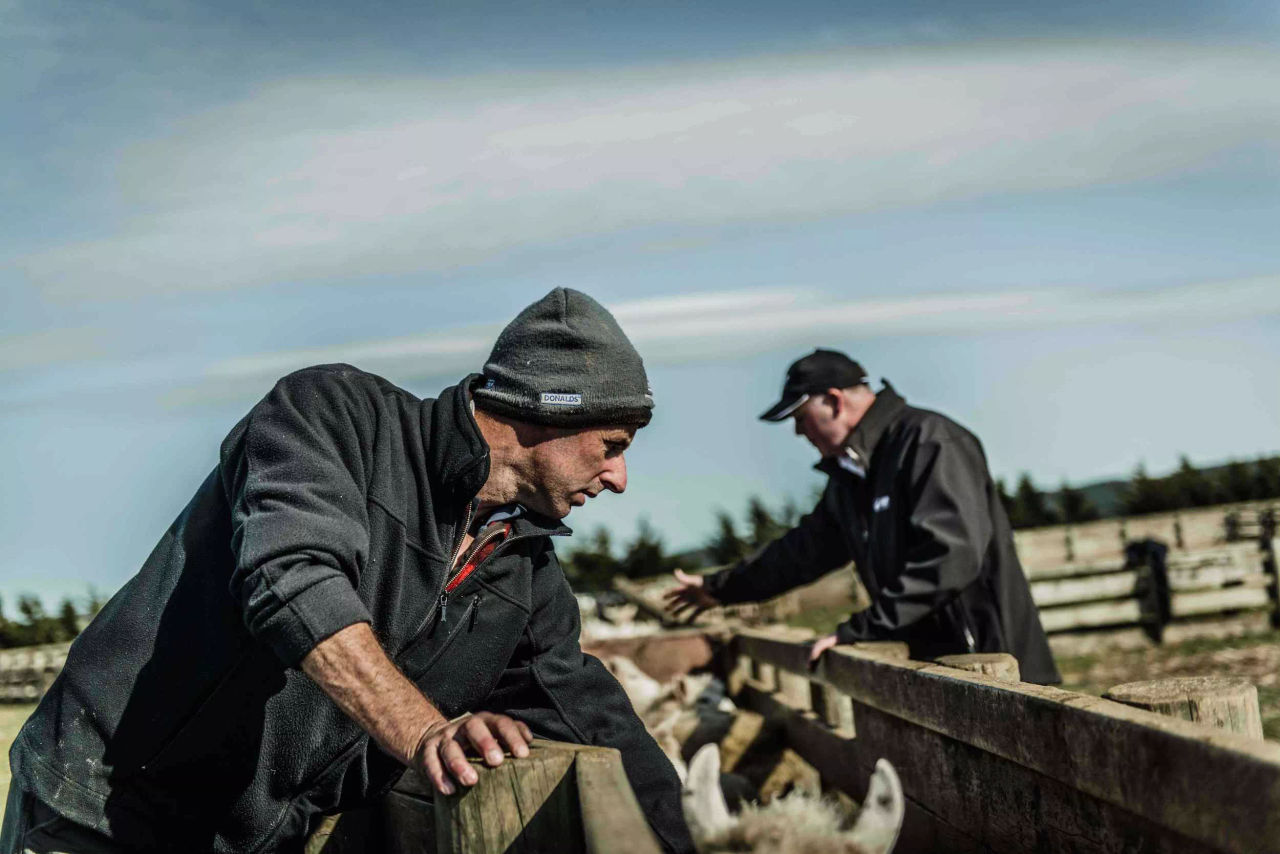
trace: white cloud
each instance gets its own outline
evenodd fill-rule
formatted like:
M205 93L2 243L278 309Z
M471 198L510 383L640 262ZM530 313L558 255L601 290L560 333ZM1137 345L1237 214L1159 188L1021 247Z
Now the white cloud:
M819 292L803 289L698 293L614 304L609 308L650 365L721 359L790 345L809 346L824 336L852 339L882 336L950 333L981 334L1002 330L1102 323L1207 322L1280 313L1280 279L1280 275L1143 290L1112 290L1081 288L1046 288L999 292L925 295L885 300L834 300ZM231 388L242 382L259 386L291 370L313 364L343 361L402 380L458 376L479 368L503 324L490 324L417 336L237 358L212 365L205 373L206 381ZM194 388L183 399L199 399L199 390Z
M1213 322L1280 314L1280 275L1148 289L1040 288L993 292L927 294L876 300L840 300L813 288L703 292L623 302L608 306L650 366L724 360L781 348L806 348L822 341L937 334L983 335L1007 330L1102 324L1179 324L1195 326ZM127 363L94 362L72 367L53 392L19 383L0 396L0 406L38 405L42 400L98 389L160 392L169 404L182 405L245 399L264 392L276 378L296 369L319 363L348 362L400 382L453 379L480 368L503 323L489 323L431 331L414 336L350 342L340 345L259 353L205 364L167 359Z
M0 372L42 367L52 364L78 361L98 356L106 349L103 342L104 336L101 330L78 328L57 328L32 332L0 336Z
M833 54L590 74L434 79L311 79L280 82L235 105L188 117L168 136L126 149L115 164L123 197L118 226L93 240L60 246L21 260L28 277L49 293L66 295L225 287L448 270L525 248L656 227L678 232L736 224L829 216L973 195L1077 187L1178 173L1245 145L1276 149L1280 134L1280 59L1271 54L1174 46L1071 44Z

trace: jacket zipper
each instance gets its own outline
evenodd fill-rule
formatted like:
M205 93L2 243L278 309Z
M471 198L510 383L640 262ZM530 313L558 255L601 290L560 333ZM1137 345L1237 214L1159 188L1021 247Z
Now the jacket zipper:
M441 592L422 622L411 638L400 649L397 656L416 643L435 617L438 611L442 611L447 608L448 600L448 595L442 586ZM554 536L545 534L526 534L510 536L498 545L484 562L486 564L495 557L504 548L511 543L519 540L530 539L540 536ZM444 622L444 617L442 613L440 622Z
M467 510L459 534L457 544L453 552L449 567L452 572L461 556L466 535L477 504L474 500L467 505ZM450 588L446 585L441 591L438 600L438 609L440 613L442 623L446 621L447 609L447 598L446 591ZM430 614L424 624L424 628L430 621ZM415 640L420 631L415 634Z
M448 594L458 587L467 577L492 557L491 553L483 558L479 564L473 563L469 560L458 570L446 584L441 592L439 601L440 623L447 622ZM473 556L479 554L484 546L499 536L505 536L510 530L509 526L502 526L496 528L472 544L470 552Z

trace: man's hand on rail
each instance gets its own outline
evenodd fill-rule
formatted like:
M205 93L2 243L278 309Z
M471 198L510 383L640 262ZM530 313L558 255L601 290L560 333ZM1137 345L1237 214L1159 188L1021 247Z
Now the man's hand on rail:
M455 792L454 780L466 786L474 785L479 777L465 755L468 747L483 758L487 765L495 767L503 763L504 753L500 740L514 756L525 757L529 755L528 742L532 740L532 733L525 724L504 715L488 712L476 712L453 720L439 723L427 729L414 753L413 764L420 775L429 781L439 793L449 795Z
M823 653L837 644L837 636L834 634L815 640L810 650L809 659L809 664L810 670L814 668Z
M506 716L482 711L447 721L416 684L407 679L385 653L368 623L356 623L339 631L317 644L300 662L303 670L339 707L361 725L388 754L416 770L442 793L449 794L456 790L449 775L465 785L473 785L479 778L465 756L465 747L473 748L491 767L501 764L504 755L499 740L517 757L528 756L529 727Z
M677 568L673 574L680 586L666 592L664 596L666 609L674 616L678 617L689 611L687 622L694 620L699 614L708 609L720 605L719 601L704 589L704 577L690 575Z

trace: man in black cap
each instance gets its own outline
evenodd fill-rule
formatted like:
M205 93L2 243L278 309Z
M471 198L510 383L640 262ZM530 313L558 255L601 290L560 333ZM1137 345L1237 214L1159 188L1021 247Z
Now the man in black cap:
M559 520L602 491L623 492L628 478L623 454L654 408L642 360L608 311L585 294L558 288L526 309L501 333L482 371L426 400L346 364L310 367L282 379L226 436L217 465L142 566L78 638L61 673L15 741L10 756L13 775L0 852L297 852L321 816L365 804L389 788L407 765L445 794L477 781L464 748L498 765L505 750L524 757L532 735L619 748L632 787L664 849L692 852L674 768L644 729L615 678L578 647L579 611L549 539L571 533Z
M1009 522L993 485L981 445L973 434L941 414L909 406L887 381L874 393L861 366L838 351L819 349L790 365L780 400L760 417L771 423L793 418L796 434L804 436L823 456L817 468L830 478L817 507L786 534L734 566L702 578L677 571L679 586L667 594L670 608L677 614L719 605L768 599L853 561L871 599L871 608L855 614L812 647L814 661L830 646L862 640L906 640L915 659L960 653L1008 651L1018 658L1023 680L1047 684L1061 681L1014 548Z

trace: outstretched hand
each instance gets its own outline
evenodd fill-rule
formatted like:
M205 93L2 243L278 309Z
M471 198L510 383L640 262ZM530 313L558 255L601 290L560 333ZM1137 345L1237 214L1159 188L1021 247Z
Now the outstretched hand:
M837 645L838 639L836 634L831 634L815 641L810 649L808 664L811 670L813 669L824 652L829 649Z
M664 595L666 609L676 618L688 612L687 622L690 622L705 610L720 605L719 601L704 589L704 577L688 574L677 568L673 574L679 584L677 588L667 591Z
M532 734L528 726L507 716L490 712L477 712L451 721L442 722L428 729L424 734L413 757L413 764L419 774L429 781L439 793L449 795L455 792L454 781L472 787L478 780L478 775L466 756L467 748L483 757L486 764L494 768L502 763L504 755L500 740L516 758L529 756L528 742L532 740Z

